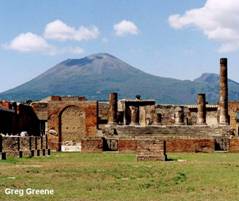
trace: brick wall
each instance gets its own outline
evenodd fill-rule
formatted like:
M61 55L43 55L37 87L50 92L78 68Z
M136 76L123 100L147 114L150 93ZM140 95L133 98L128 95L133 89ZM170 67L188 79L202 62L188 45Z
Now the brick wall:
M92 137L88 137L90 138L85 138L81 140L81 151L84 152L102 152L103 150L103 142L102 138Z
M169 152L213 152L215 149L215 140L213 137L203 138L182 137L168 137L150 136L152 137L146 136L142 136L138 137L124 137L118 138L117 143L118 146L116 150L120 151L121 152L136 152L137 150L138 143L140 143L140 141L150 142L152 140L156 140L165 141L166 143L166 151Z
M166 151L169 152L213 152L214 150L214 139L180 139L174 138L176 139L167 139L166 142Z
M228 106L228 110L230 119L230 126L238 132L238 127L237 116L237 112L239 112L239 102L237 101L232 101L234 102L229 102Z
M85 135L88 136L95 136L97 128L97 102L95 101L50 101L48 104L48 116L49 118L48 123L48 127L49 129L53 129L57 131L58 134L59 132L59 117L63 114L64 110L68 107L74 106L74 107L79 109L81 112L85 114L85 128L82 128L86 131Z
M135 152L137 148L137 140L136 140L133 138L120 138L118 141L118 150L121 152Z
M163 161L167 159L166 152L166 144L164 140L154 139L139 139L141 140L137 140L137 160L163 160Z
M229 151L232 152L239 152L239 138L233 138L229 140Z
M97 118L98 106L97 101L86 101L82 100L80 101L60 100L58 101L52 101L48 102L48 130L56 130L56 136L49 136L49 141L52 148L58 146L58 151L60 147L59 142L65 143L69 143L69 141L76 142L80 142L81 138L88 136L96 136L98 123Z
M39 120L43 120L47 121L48 119L48 103L44 102L33 102L31 105L31 106L36 114Z

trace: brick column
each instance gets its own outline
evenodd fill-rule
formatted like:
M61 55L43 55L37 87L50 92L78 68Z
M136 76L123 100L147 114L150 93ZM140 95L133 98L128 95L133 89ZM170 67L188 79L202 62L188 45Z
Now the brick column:
M135 125L139 125L139 107L137 106L130 106L131 116L131 120L130 125L135 126Z
M197 109L198 107L197 116L197 124L200 125L205 125L206 123L206 103L205 94L198 94L197 99Z
M229 121L228 120L228 85L227 68L227 58L221 58L220 61L220 86L219 103L219 124L223 125L227 125Z
M108 124L117 124L117 114L118 108L117 110L118 98L118 94L116 93L113 93L109 94L109 104L108 119Z
M183 125L184 123L184 114L183 107L182 106L178 106L175 110L175 124L178 125Z

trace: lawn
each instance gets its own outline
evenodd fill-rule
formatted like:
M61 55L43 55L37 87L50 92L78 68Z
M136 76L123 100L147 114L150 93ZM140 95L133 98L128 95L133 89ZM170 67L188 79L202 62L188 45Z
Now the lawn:
M159 201L227 201L239 201L239 154L225 153L214 153L210 154L196 153L184 153L176 154L169 153L168 157L173 160L165 162L137 162L134 154L100 153L95 154L71 153L54 153L49 157L43 157L28 159L13 159L5 161L0 161L0 200L3 201L7 200L11 201L18 200L73 201ZM21 196L17 195L4 195L5 188L20 189L30 188L39 189L54 189L54 195L49 195L45 196L39 195L32 196L28 195Z

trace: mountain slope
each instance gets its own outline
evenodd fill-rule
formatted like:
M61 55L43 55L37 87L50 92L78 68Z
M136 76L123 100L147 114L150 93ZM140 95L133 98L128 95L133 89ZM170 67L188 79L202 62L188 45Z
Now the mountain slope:
M52 95L76 95L85 96L89 99L107 99L109 93L113 91L118 92L121 98L131 98L138 94L142 95L143 98L152 98L157 100L161 103L194 103L196 99L196 94L200 92L207 93L207 101L216 103L218 99L218 75L214 74L204 74L199 78L193 81L185 80L185 81L151 75L137 69L131 66L117 58L111 55L102 53L93 55L80 59L68 59L58 64L44 73L24 84L0 94L1 99L19 100L34 99L40 99ZM229 94L231 99L239 99L239 84L230 80L229 85L230 90Z

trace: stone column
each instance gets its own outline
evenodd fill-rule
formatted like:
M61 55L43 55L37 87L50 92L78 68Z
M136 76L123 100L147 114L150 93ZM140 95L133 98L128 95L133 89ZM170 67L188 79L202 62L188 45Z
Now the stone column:
M139 107L137 106L130 106L131 116L131 120L130 125L135 126L135 125L139 125Z
M197 99L197 109L198 107L197 116L197 124L200 125L205 125L206 123L206 103L205 94L198 94Z
M108 118L108 124L117 124L117 111L118 97L117 93L112 93L110 94L109 95L109 103Z
M184 123L184 114L183 107L182 106L178 106L177 108L176 106L175 113L175 124L178 125L183 125Z
M227 68L227 58L221 58L220 61L220 86L219 103L219 124L223 125L227 125L228 123L228 85Z

